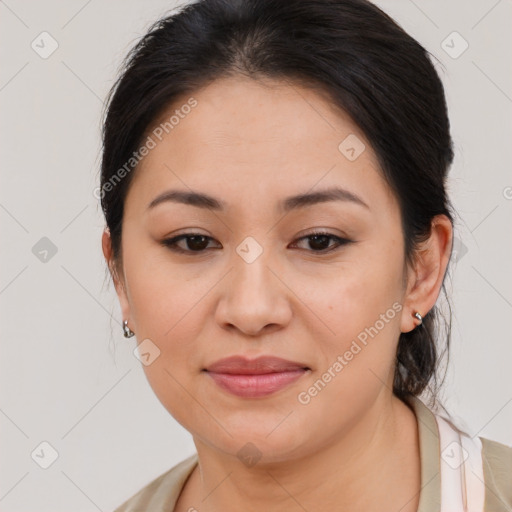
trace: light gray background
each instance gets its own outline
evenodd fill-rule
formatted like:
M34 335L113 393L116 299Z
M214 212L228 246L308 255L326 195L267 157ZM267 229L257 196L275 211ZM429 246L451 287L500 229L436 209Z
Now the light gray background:
M102 215L92 190L98 185L101 106L124 54L157 18L177 4L171 1L100 0L40 1L0 0L0 53L1 162L0 219L2 241L0 287L2 349L0 419L1 428L0 511L110 511L159 474L195 451L191 437L164 409L151 390L139 362L132 353L137 341L122 338L120 314L113 286L103 287L104 265L101 249ZM512 261L511 88L512 1L381 0L377 3L438 58L449 105L456 156L450 177L449 191L460 217L455 232L461 243L452 283L454 309L451 365L444 395L449 411L472 433L512 445L512 324ZM58 451L58 459L47 469L42 469L30 455L45 440ZM60 47L45 60L30 47L43 30L49 32ZM469 43L469 48L455 60L440 45L455 30ZM31 250L42 237L49 237L58 252L43 263ZM458 49L461 42L448 43Z

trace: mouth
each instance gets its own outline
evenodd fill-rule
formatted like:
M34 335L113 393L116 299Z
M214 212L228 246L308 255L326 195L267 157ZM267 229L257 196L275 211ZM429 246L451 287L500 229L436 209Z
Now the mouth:
M311 372L311 368L301 363L270 356L262 356L254 360L250 360L242 356L234 356L216 362L204 369L203 372L207 373L219 387L233 395L246 398L256 398L270 395L288 386L307 373Z

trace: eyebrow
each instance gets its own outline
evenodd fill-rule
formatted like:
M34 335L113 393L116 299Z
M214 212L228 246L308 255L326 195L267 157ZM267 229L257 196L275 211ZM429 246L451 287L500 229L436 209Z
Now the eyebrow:
M332 201L341 201L354 203L364 207L370 209L367 203L362 200L359 196L345 189L337 187L332 187L321 191L305 193L289 197L279 203L279 208L285 212L321 203ZM147 208L149 210L164 202L174 202L211 210L222 211L226 209L227 204L223 201L206 194L193 191L169 190L154 198L149 204Z

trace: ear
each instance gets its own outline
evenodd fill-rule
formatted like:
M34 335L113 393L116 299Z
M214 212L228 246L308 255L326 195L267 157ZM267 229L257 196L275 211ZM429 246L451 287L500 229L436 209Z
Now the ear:
M123 320L127 320L130 327L130 308L123 274L119 276L114 263L111 239L109 228L108 227L104 229L102 236L102 248L115 288L120 304Z
M433 308L440 292L451 253L452 248L453 228L450 219L445 215L438 215L432 220L430 237L416 250L414 269L409 267L407 285L403 303L404 303L403 313L401 321L401 332L408 332L412 330L419 324L419 320L414 317L415 312L419 312L423 317Z

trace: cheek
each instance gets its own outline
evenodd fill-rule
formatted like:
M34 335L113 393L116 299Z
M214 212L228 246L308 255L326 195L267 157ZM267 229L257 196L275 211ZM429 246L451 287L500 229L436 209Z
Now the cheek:
M207 299L207 292L214 284L210 278L188 280L183 278L183 274L159 257L151 258L149 252L140 251L140 256L133 254L125 260L125 271L129 288L131 314L133 317L138 344L145 343L158 356L147 366L142 359L144 370L150 384L158 397L167 408L171 403L179 407L180 402L186 399L180 384L185 385L199 368L197 340L201 338L202 322L199 317L206 315ZM203 349L200 354L203 358L208 356Z
M375 324L383 314L386 315L386 326L393 324L398 324L397 306L392 305L401 300L401 283L402 275L400 271L397 258L389 260L382 258L376 258L370 254L368 257L362 256L348 268L325 282L323 286L308 293L309 301L325 322L333 337L333 345L337 347L343 339L343 343L349 342L365 329Z
M157 357L148 365L142 364L147 379L157 398L172 416L192 433L195 426L205 422L204 414L193 399L196 380L199 376L201 364L209 357L208 348L204 346L199 349L198 342L201 338L202 327L207 305L206 293L213 284L199 280L195 283L185 282L170 277L160 278L156 272L136 272L137 276L132 279L132 306L137 327L137 343L147 339L151 340L150 347L156 347ZM209 425L212 430L215 425Z
M196 314L194 310L213 283L206 273L195 276L185 273L179 265L173 265L166 256L166 251L152 246L145 247L142 243L126 253L125 266L125 272L129 289L131 310L137 329L138 335L162 341L166 343L172 340L178 343L184 334L183 330L191 327L191 318Z
M318 383L321 396L312 399L311 412L316 406L327 414L330 406L334 403L340 404L336 411L347 418L363 404L373 400L383 385L389 383L392 376L398 338L400 334L401 298L401 259L397 250L379 251L375 249L366 252L339 273L339 277L326 281L323 288L310 295L315 311L320 311L323 319L329 329L319 326L319 348L322 353L321 364L313 381Z
M363 416L382 390L383 386L392 385L392 380L397 340L400 332L399 323L401 307L399 289L394 283L397 279L390 272L386 275L376 270L358 273L330 285L328 294L324 294L323 312L326 316L325 322L334 333L326 331L322 326L318 328L318 347L323 356L310 380L300 390L299 410L308 418L322 418L322 427L325 432L336 431L342 425ZM323 306L319 302L322 296L318 295L318 307Z

